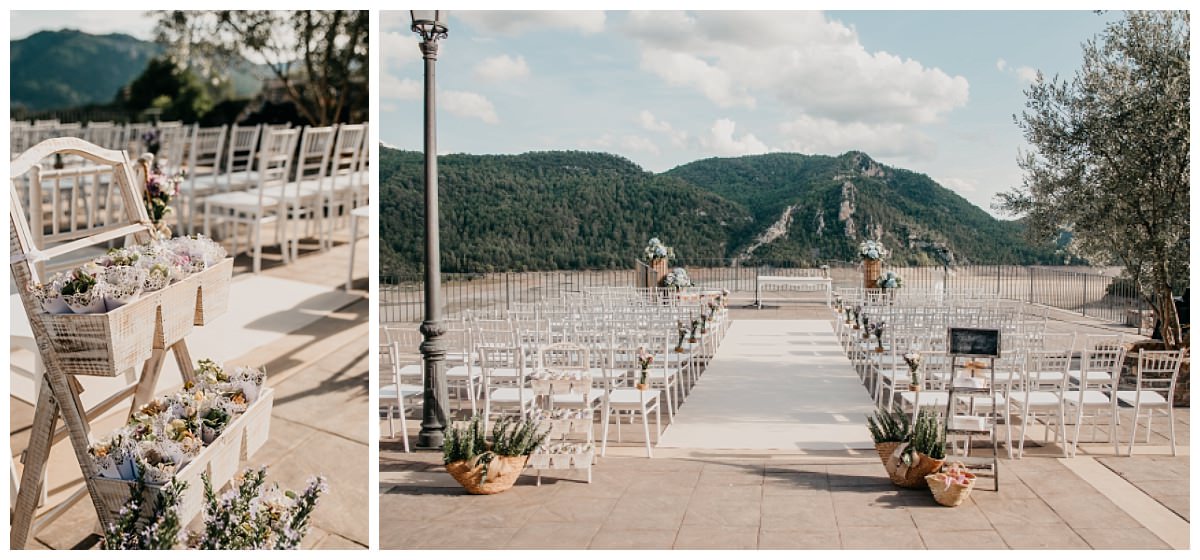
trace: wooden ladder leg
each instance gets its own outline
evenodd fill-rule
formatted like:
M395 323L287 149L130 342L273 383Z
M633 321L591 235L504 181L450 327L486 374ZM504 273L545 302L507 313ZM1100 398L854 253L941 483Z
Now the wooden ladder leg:
M14 549L24 549L28 539L33 520L40 498L46 467L59 414L58 402L54 399L48 379L43 375L41 388L38 394L30 440L22 457L23 469L12 518L12 525L10 529L10 546Z
M79 399L78 384L64 375L56 375L52 372L47 375L59 411L66 426L71 444L98 517L101 527L106 527L115 521L101 498L94 479L96 471L88 450L90 443L90 428L85 409Z
M164 363L166 349L155 348L152 352L151 357L144 362L142 375L137 384L129 414L130 419L136 411L154 399L156 385Z

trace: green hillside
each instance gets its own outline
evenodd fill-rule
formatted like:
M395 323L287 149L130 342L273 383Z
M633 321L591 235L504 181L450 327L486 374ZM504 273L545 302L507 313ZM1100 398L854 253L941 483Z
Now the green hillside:
M733 240L732 245L744 249L791 206L792 220L785 235L752 251L751 257L767 260L809 261L824 260L856 260L858 243L866 239L881 239L893 253L892 262L912 264L940 264L943 255L954 264L1026 264L1055 262L1054 246L1031 247L1022 236L1024 227L1018 222L999 220L923 174L881 165L862 152L849 152L837 157L782 153L734 158L712 158L689 163L665 172L751 208L755 221L751 236Z
M540 152L511 156L452 155L439 157L443 268L448 271L529 270L630 267L648 238L656 235L675 248L680 262L698 265L700 260L738 258L742 261L814 266L824 261L857 261L857 244L865 238L881 238L894 252L892 263L939 264L943 258L954 264L1023 264L1055 262L1053 247L1028 247L1020 223L998 220L922 174L885 167L856 151L836 157L781 154L700 160L655 175L616 155L581 152ZM381 148L381 262L384 270L416 271L422 259L423 227L422 154ZM770 242L758 243L759 238L791 207L791 219Z
M150 59L162 50L157 44L140 40L124 34L94 35L75 30L65 29L58 31L41 31L23 39L10 41L10 97L13 108L21 106L31 110L58 109L111 101L119 90L141 73Z
M720 257L730 250L726 245L736 227L743 227L751 221L744 207L674 178L648 173L626 159L607 154L579 152L541 152L511 156L489 155L451 155L439 157L442 264L445 271L532 270L543 269L630 268L650 236L669 240L679 255ZM384 270L417 270L423 257L423 182L421 153L380 148L381 264Z

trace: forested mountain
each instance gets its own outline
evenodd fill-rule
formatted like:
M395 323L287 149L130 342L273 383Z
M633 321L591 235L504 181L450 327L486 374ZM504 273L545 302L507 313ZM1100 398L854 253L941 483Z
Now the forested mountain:
M733 258L812 265L832 260L857 260L857 243L866 238L880 238L896 252L893 262L936 263L940 252L953 263L1027 263L1052 261L1053 248L1030 248L1022 241L1020 224L998 220L923 175L879 165L864 154L853 152L836 157L783 154L700 160L660 174L646 172L630 161L610 154L565 151L502 155L449 155L439 157L442 263L446 271L528 270L631 267L649 238L656 236L675 248L681 262ZM423 235L422 154L380 147L381 263L383 270L412 271L421 268Z
M58 109L112 101L120 89L129 83L145 69L148 61L162 50L159 45L122 34L95 35L76 30L65 29L58 31L41 31L19 40L10 41L10 102L13 107L22 106L30 110Z
M1022 236L1024 228L1019 222L999 220L923 174L883 166L862 152L849 152L840 156L828 156L781 153L733 158L711 158L682 165L664 174L682 179L748 207L755 218L754 237L786 215L790 217L785 233L744 256L768 260L856 260L858 243L866 239L880 239L893 253L891 262L911 264L940 264L944 258L952 264L1026 264L1055 262L1054 246L1030 246ZM731 244L745 254L754 238L733 239Z
M491 155L451 155L439 157L442 266L448 271L526 270L630 267L652 235L669 241L679 254L719 257L729 252L728 240L735 236L730 232L751 222L745 208L676 178L648 173L626 159L607 154L579 152L540 152L513 156ZM381 264L385 270L412 270L418 268L423 256L423 159L420 153L380 148Z

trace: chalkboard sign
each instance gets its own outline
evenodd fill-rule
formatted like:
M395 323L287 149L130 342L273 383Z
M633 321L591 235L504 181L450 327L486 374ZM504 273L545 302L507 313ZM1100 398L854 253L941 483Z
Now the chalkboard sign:
M974 357L999 357L1000 351L1000 331L996 329L958 328L952 327L948 329L949 354L954 355Z

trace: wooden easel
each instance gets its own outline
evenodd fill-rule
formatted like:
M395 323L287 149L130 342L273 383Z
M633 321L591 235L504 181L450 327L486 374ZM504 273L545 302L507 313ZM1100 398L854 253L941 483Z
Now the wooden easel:
M144 362L139 380L88 412L79 399L82 388L74 376L64 373L58 353L52 348L46 326L37 318L45 313L26 288L28 283L42 281L37 264L98 244L130 236L138 243L149 241L153 227L143 204L139 186L135 185L132 166L125 152L104 149L76 138L57 138L40 142L10 163L10 265L12 276L31 326L44 367L28 446L22 457L24 468L11 520L10 547L23 550L31 532L52 445L63 436L56 423L61 416L101 524L105 528L114 520L100 498L94 480L97 473L88 452L90 441L90 421L132 395L130 414L152 399L168 350L172 352L185 382L194 380L192 361L185 341L181 339L161 348L154 348L150 358ZM122 207L122 222L88 229L79 238L51 247L36 247L16 183L41 161L57 154L79 156L94 164L113 166L112 188L118 189ZM31 201L31 205L41 205L41 201Z

